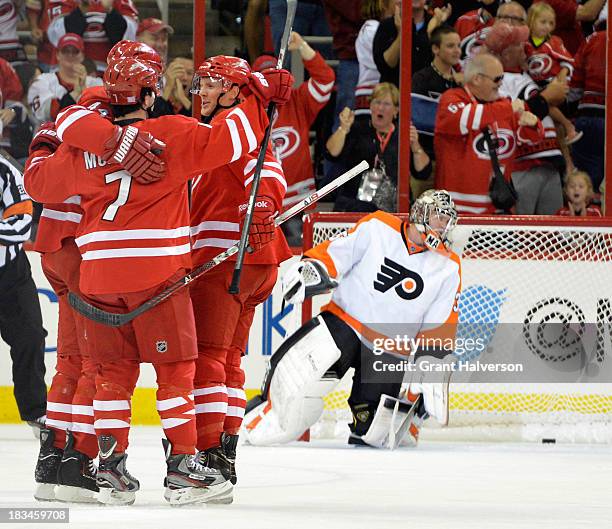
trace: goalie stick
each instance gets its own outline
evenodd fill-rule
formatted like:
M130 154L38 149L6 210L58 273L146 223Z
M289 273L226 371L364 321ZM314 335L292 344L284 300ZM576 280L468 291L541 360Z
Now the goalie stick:
M258 191L261 179L261 175L268 143L269 143L272 127L272 123L276 106L276 102L271 102L268 107L268 114L269 123L264 135L256 163L251 191L242 229L238 250L238 253L230 286L228 290L230 294L238 294L241 274L244 258L248 242L248 237L250 230ZM276 69L282 68L291 33L294 18L297 7L297 0L287 0L287 14L283 33L281 41L278 59Z
M68 299L71 306L79 313L89 319L108 326L117 327L128 323L138 316L161 303L176 292L238 252L238 242L227 250L219 254L209 261L196 268L161 292L132 311L125 313L114 313L103 310L85 301L73 292L69 292ZM337 178L319 190L313 193L293 206L284 213L275 219L275 226L279 226L287 220L301 212L351 179L368 169L369 165L366 161L362 162Z

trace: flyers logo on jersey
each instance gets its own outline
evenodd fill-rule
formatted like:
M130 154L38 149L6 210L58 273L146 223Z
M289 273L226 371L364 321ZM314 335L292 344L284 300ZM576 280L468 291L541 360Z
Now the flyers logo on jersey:
M386 257L380 271L377 275L377 279L373 285L376 291L384 293L393 288L398 296L405 300L412 300L420 296L424 288L424 283L422 277L418 274L387 258Z

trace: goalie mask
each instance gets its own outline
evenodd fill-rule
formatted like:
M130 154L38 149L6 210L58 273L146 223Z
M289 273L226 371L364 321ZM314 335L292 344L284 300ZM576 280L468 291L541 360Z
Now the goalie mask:
M449 235L455 227L457 222L457 214L454 203L449 193L444 190L428 190L423 193L415 202L411 208L409 220L415 227L421 235L422 240L426 247L433 251L441 249L447 249L450 245ZM439 247L442 243L443 247Z

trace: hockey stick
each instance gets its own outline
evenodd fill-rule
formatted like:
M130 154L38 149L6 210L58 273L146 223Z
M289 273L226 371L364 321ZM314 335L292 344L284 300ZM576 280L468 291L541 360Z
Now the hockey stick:
M264 160L271 133L273 117L276 107L276 102L271 102L268 107L268 114L269 123L264 135L260 148L254 172L251 191L247 208L241 233L237 259L229 290L229 294L238 294L241 274L243 263L248 242L248 237L252 222L253 213L259 188ZM282 69L285 56L297 7L297 0L287 0L287 15L283 32L276 69Z
M5 149L1 148L0 149L0 155L4 158L11 164L21 173L23 174L24 170L24 165L20 163L8 153Z
M81 298L73 292L69 292L68 299L71 306L79 313L89 319L108 326L117 327L127 323L148 310L158 305L179 290L238 252L239 242L209 261L196 268L161 292L132 311L125 313L115 313L106 311L92 305ZM337 178L321 189L313 193L293 206L275 220L275 226L279 226L287 220L304 210L317 201L335 190L351 179L368 169L369 165L366 161L362 162Z

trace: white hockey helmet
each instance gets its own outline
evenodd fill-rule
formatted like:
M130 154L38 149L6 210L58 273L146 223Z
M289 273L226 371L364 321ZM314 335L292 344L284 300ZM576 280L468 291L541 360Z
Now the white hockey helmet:
M440 242L447 249L450 245L449 235L456 226L458 216L454 203L449 192L445 190L436 190L432 189L426 191L419 196L411 207L409 219L410 223L414 225L421 235L422 240L426 247L433 251L440 249Z

